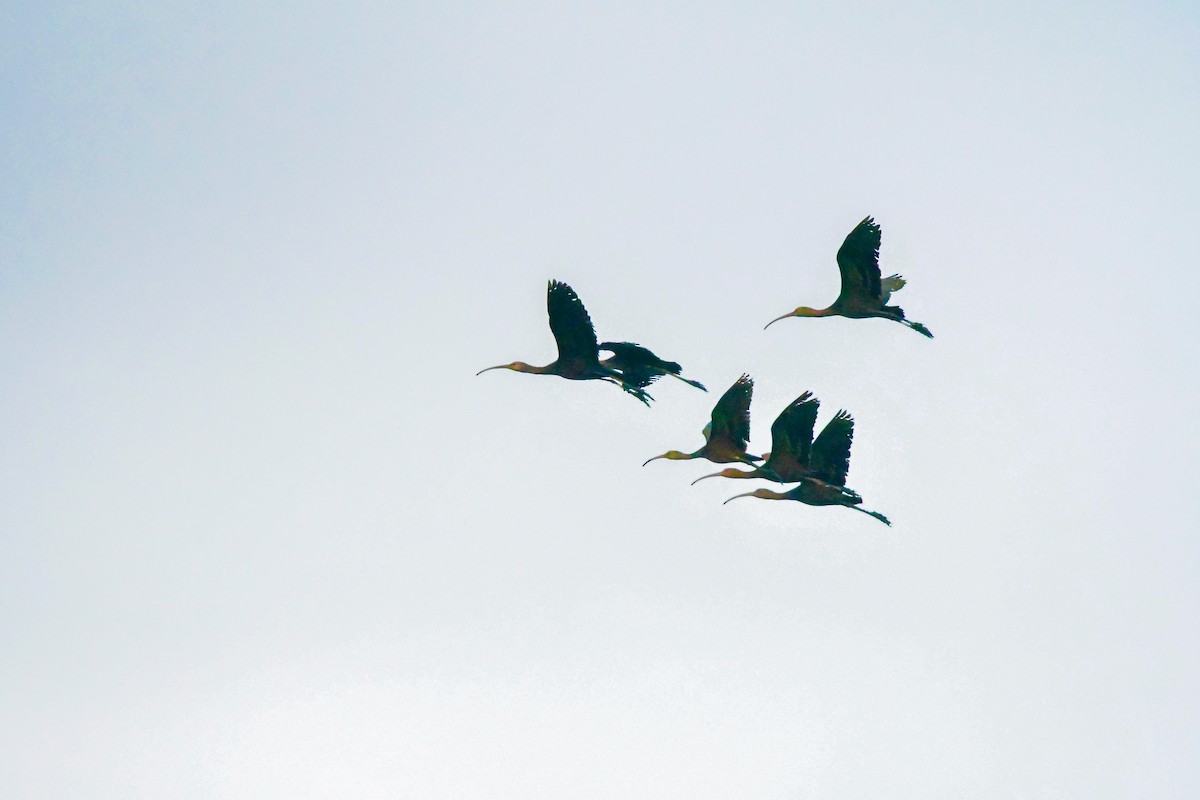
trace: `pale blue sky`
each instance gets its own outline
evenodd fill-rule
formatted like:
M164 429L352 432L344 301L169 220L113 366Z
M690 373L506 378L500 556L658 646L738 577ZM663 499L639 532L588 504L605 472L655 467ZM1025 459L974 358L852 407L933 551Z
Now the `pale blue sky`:
M13 797L990 798L1194 797L1200 788L1197 608L1197 317L1190 306L1200 203L1200 13L1190 4L627 4L250 5L122 3L13 4L0 14L0 666L0 794ZM858 420L849 483L896 523L891 531L859 513L725 498L755 485L714 480L687 486L710 465L641 461L668 448L694 450L714 399L744 370L757 378L752 448L768 449L770 420L804 389ZM555 354L544 314L547 278L572 284L604 337L644 342L714 390L660 383L652 410L605 385L476 370L515 359L546 364ZM911 281L896 300L938 336L932 342L885 321L769 320L799 305L826 306L837 293L836 247L867 213L883 225L883 267Z

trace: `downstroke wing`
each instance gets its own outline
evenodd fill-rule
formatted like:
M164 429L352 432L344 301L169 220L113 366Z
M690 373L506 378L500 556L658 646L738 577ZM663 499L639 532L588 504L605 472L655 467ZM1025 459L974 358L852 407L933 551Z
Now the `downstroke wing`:
M839 298L862 297L877 300L881 297L881 275L878 262L881 239L881 228L869 215L857 225L847 236L837 254L842 286Z
M844 486L848 472L854 425L853 417L846 410L839 410L832 420L825 426L812 445L811 465L817 478L837 486Z
M819 401L806 391L781 412L771 426L772 442L770 457L765 465L782 475L806 470L812 441L812 434L819 407Z

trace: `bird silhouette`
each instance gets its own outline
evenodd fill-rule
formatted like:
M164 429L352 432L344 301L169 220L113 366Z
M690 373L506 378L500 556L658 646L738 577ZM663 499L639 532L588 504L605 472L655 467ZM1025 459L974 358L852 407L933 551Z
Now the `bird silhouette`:
M772 446L763 463L748 471L729 468L696 479L693 483L713 477L742 478L761 478L779 483L793 483L809 476L838 485L843 485L848 471L854 424L853 417L844 410L839 410L814 440L813 433L820 403L811 393L806 391L790 403L778 416L771 426Z
M843 486L838 486L813 478L804 478L793 488L782 493L767 489L760 489L729 498L725 503L741 497L752 497L775 500L795 500L809 505L818 506L840 505L865 513L891 527L891 521L881 513L861 508L862 497L855 492Z
M680 363L665 361L648 349L638 344L629 342L604 342L599 345L599 350L611 352L613 355L601 361L602 365L618 370L622 375L623 379L640 388L644 388L661 376L668 375L706 392L706 387L699 382L682 376Z
M584 306L572 288L563 282L550 280L547 289L547 308L550 328L557 344L558 356L553 362L544 366L533 366L521 361L489 367L479 371L477 375L493 369L505 369L532 374L555 375L571 380L602 380L616 384L648 406L653 398L635 381L628 380L617 370L599 362L597 339L593 324Z
M721 397L713 408L711 420L702 431L706 443L695 452L689 453L673 450L647 460L643 466L656 459L683 460L703 458L716 463L742 462L751 465L762 458L746 453L750 427L749 408L752 398L753 380L744 373Z
M898 274L882 278L878 262L882 229L869 215L848 234L836 255L841 277L841 291L833 304L823 310L802 306L767 323L764 330L775 322L790 317L812 317L841 316L855 319L878 317L898 322L932 339L932 333L923 324L907 320L901 307L887 305L891 295L905 286L906 280Z

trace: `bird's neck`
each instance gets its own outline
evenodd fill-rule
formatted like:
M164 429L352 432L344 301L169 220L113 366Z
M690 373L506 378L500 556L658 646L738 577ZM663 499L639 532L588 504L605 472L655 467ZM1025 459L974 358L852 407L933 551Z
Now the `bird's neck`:
M531 374L551 374L551 365L541 366L532 365L522 362L515 362L508 367L515 371Z
M833 308L816 309L808 307L798 307L794 313L794 316L801 317L823 317L830 316L834 314Z
M732 478L736 479L761 477L756 466L754 470L748 471L731 468L727 468L723 469L717 474L722 477Z

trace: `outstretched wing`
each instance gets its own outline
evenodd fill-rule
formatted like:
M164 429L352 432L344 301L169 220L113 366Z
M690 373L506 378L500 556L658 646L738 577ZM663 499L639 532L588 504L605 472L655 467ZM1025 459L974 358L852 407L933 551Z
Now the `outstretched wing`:
M771 426L772 442L770 457L765 465L780 474L803 470L808 466L814 426L819 407L819 401L806 391L781 412Z
M598 363L597 340L593 325L585 308L573 289L566 284L552 279L548 284L547 299L547 307L550 327L557 343L560 362L579 360L589 363Z
M853 436L854 422L852 416L844 410L839 410L832 420L825 426L812 445L811 464L816 477L828 483L844 487L849 467L850 453Z
M750 433L750 419L749 410L754 386L753 379L744 373L721 397L714 406L706 440L713 441L714 437L719 440L723 439L738 450L745 453Z
M846 238L837 254L837 260L841 276L841 293L839 297L847 299L854 296L877 300L881 297L881 275L878 263L879 251L881 240L881 229L869 215L854 228Z

